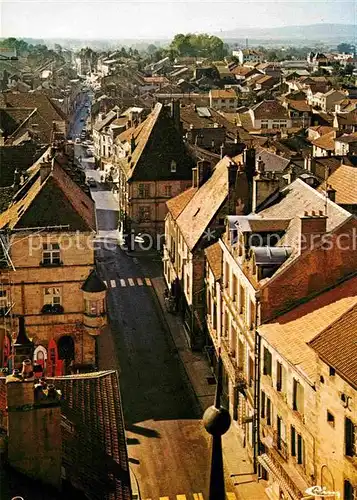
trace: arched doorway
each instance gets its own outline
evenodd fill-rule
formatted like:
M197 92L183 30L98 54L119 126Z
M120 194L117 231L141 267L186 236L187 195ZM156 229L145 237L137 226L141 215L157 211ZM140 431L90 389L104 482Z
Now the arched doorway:
M64 335L59 339L57 344L58 348L58 358L63 361L64 374L68 374L70 371L71 363L75 358L75 347L74 342L72 337L68 335Z

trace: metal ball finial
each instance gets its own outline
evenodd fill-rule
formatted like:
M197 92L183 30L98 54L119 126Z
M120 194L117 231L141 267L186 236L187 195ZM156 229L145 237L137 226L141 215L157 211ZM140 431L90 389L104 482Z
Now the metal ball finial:
M228 430L230 426L231 422L231 418L228 410L222 407L218 408L215 406L210 406L205 412L203 416L203 423L206 430L210 435L216 436L221 436L225 434Z

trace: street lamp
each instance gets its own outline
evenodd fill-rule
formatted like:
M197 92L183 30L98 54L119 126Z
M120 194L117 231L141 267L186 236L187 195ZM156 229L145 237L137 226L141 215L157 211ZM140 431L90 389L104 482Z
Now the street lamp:
M222 382L222 362L219 349L218 356L218 367L216 392L214 405L208 408L205 412L203 417L203 421L206 431L212 435L212 448L209 493L209 500L226 500L225 487L224 472L222 450L222 441L221 437L227 432L230 426L231 420L228 410L221 406Z

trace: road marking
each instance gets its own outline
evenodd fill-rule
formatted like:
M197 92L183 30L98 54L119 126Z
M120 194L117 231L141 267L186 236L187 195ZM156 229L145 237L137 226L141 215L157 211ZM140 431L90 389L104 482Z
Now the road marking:
M202 494L203 493L193 493L194 500L204 500L204 498Z
M152 286L150 279L151 278L145 278L145 282L147 286ZM178 500L180 500L179 498ZM185 500L184 498L183 500Z
M177 500L187 500L186 497L186 495L176 495Z
M120 279L120 283L122 287L126 287L126 283L124 279Z
M170 500L169 497L165 496L166 497L160 497L159 500Z
M107 281L105 280L103 280L104 283L107 288L108 288Z
M132 278L128 278L129 285L131 286L135 286L134 280Z
M116 286L116 284L115 280L110 280L111 286L113 288L117 287Z
M235 493L230 492L226 492L227 500L236 500L236 496Z
M137 278L137 282L139 286L143 286L143 282L141 278Z

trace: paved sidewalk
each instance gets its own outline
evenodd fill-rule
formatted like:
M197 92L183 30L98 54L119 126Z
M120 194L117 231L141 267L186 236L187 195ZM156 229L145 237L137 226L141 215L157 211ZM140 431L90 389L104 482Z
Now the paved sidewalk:
M164 301L164 292L166 288L166 284L163 277L152 277L151 280L155 292L171 334L173 340L178 351L193 389L203 412L209 406L214 402L215 389L215 385L211 385L208 380L212 378L212 372L205 354L198 352L192 352L188 345L184 325L179 315L174 315L167 312ZM250 461L246 450L240 442L234 423L231 428L223 438L223 454L226 467L236 488L236 492L240 500L263 500L267 498L263 484L256 481L256 476L252 475L253 466Z

